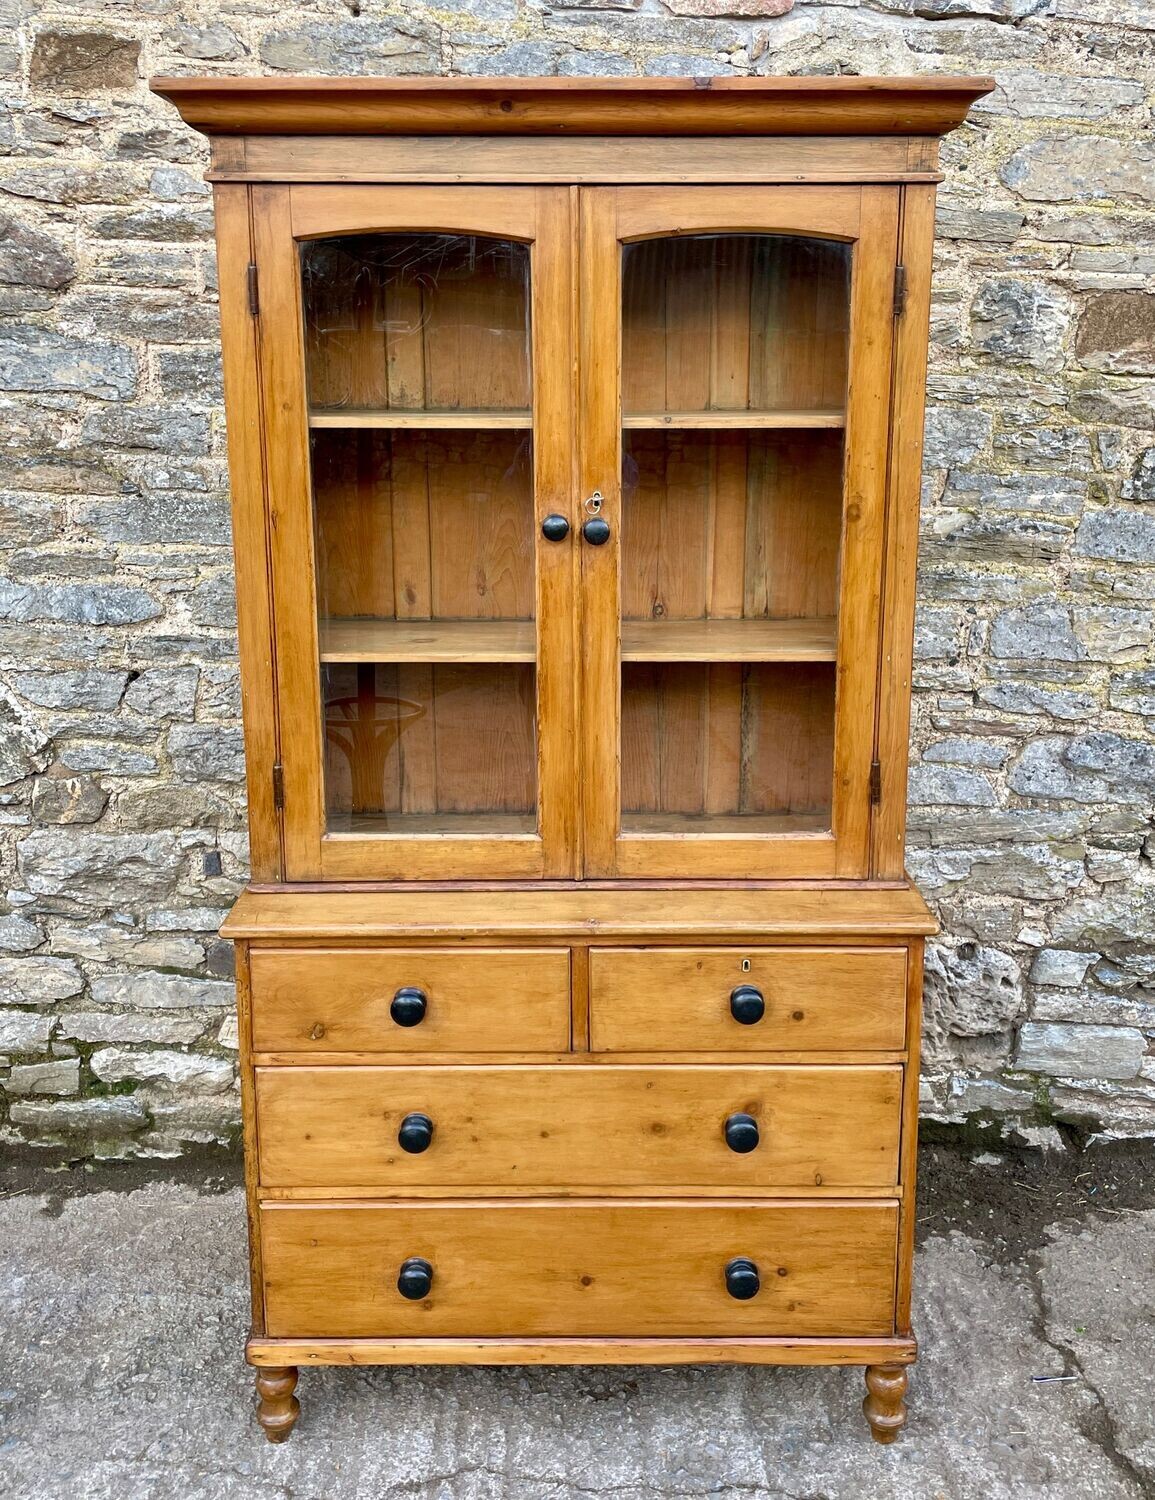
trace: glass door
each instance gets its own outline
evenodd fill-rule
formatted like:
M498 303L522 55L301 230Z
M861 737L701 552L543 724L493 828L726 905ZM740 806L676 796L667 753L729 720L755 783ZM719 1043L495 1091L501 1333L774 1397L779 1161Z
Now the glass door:
M303 188L271 192L257 229L271 470L287 877L407 879L569 874L574 860L572 780L572 546L557 546L557 532L571 512L568 199L555 189Z
M597 189L583 194L583 506L601 525L585 531L584 568L587 870L591 874L658 877L861 876L867 874L870 770L878 657L878 597L886 472L896 197L890 189L634 189Z

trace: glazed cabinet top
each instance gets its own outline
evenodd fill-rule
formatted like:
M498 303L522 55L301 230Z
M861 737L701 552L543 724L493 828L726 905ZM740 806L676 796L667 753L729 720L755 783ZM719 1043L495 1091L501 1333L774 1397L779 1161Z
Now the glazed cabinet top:
M664 80L636 83L188 80L154 82L196 127L219 134L214 158L255 875L292 881L581 878L864 879L900 875L914 560L936 139L987 86L984 80Z

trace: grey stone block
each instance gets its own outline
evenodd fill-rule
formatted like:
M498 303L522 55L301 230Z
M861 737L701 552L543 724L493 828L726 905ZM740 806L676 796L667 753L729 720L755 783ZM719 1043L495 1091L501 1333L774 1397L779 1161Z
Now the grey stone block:
M1140 502L1155 502L1155 446L1144 450L1137 459L1130 477L1123 484L1120 491L1122 498Z
M1143 1033L1134 1028L1028 1022L1021 1027L1015 1065L1022 1070L1067 1078L1094 1079L1128 1079L1137 1074L1147 1051L1147 1043Z
M1098 954L1065 949L1047 948L1037 953L1028 975L1030 982L1037 985L1064 988L1075 988L1082 984L1088 969L1100 958Z
M270 31L260 40L260 59L269 67L296 74L344 74L384 76L401 74L438 72L439 31L435 26L416 19L400 22L363 20L333 24L319 21L306 25Z
M991 627L990 650L995 657L1019 659L1040 659L1057 662L1079 661L1087 654L1073 631L1070 613L1064 608L1051 604L1033 604L1023 608L1009 609L997 614Z
M8 213L0 213L0 283L20 286L45 288L55 292L68 285L75 275L76 267L74 258L64 245L48 234Z
M70 960L39 955L15 957L0 956L0 1004L44 1005L79 994L84 986L84 977L76 964Z
M170 833L107 833L54 828L31 831L18 846L19 870L31 891L41 894L58 894L98 901L102 906L122 899L131 903L142 898L171 895L186 863L178 838Z
M13 677L12 684L16 692L33 704L46 707L63 708L115 709L119 703L128 679L125 671L108 671L92 667L82 668L49 673L37 672L20 673Z
M997 799L993 788L988 780L975 772L934 765L916 765L911 768L908 784L908 800L912 806L940 805L979 806L996 806Z
M39 1095L66 1096L76 1093L79 1087L79 1059L67 1059L42 1062L12 1067L3 1082L3 1089L11 1096L35 1096Z
M165 46L187 58L215 62L232 61L242 56L246 50L236 33L221 23L199 26L183 22L176 25L164 35L163 40Z
M0 326L0 390L36 392L72 391L106 400L120 400L135 394L138 379L137 360L131 350L120 345L73 337L55 330L24 325Z
M20 1010L0 1009L0 1050L6 1053L21 1054L33 1054L41 1052L47 1048L54 1024L54 1018L50 1015Z
M183 779L195 781L205 780L241 783L245 778L244 744L240 730L219 725L175 725L169 733L168 746L175 770Z
M149 1116L142 1104L128 1095L74 1100L62 1100L51 1103L27 1100L14 1101L10 1106L9 1117L13 1125L31 1127L40 1138L113 1138L138 1132L149 1123Z
M1095 135L1066 135L1035 140L1014 152L1000 173L1003 182L1026 200L1045 202L1116 200L1144 203L1155 202L1155 147L1145 142Z
M86 585L54 585L32 586L0 581L0 619L36 621L58 621L77 624L118 625L134 624L160 616L162 605L141 589L110 583Z
M1155 563L1155 515L1127 510L1099 510L1089 512L1080 523L1075 544L1075 552L1083 556L1124 562Z
M232 1006L235 1001L235 985L226 981L189 978L177 975L141 971L135 973L94 976L89 987L94 1003L128 1010L219 1009Z
M159 1081L196 1091L215 1093L230 1087L235 1077L235 1066L227 1060L186 1052L162 1049L142 1051L108 1045L93 1052L90 1063L93 1074L104 1082L112 1083L128 1081L151 1082Z
M191 1044L203 1035L205 1028L201 1021L148 1013L136 1014L121 1014L98 1012L67 1012L56 1017L59 1036L93 1044L126 1043Z
M1017 278L1004 277L990 279L981 286L972 308L972 335L979 348L1001 359L1028 364L1042 370L1053 370L1061 367L1064 341L1070 324L1070 306L1068 300L1054 288L1040 282L1028 282Z

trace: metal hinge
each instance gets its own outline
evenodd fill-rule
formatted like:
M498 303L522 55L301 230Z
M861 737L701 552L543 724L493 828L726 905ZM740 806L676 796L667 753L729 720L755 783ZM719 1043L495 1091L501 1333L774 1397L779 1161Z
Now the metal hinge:
M278 762L272 766L272 783L274 807L278 810L284 810L284 775L282 763Z
M258 269L256 263L249 263L247 267L246 276L249 312L254 316L259 315L259 298Z
M902 316L905 310L907 291L907 274L905 266L901 263L896 265L894 277L893 312L895 318Z
M880 805L882 792L881 761L873 760L870 767L869 784L869 798L871 806Z

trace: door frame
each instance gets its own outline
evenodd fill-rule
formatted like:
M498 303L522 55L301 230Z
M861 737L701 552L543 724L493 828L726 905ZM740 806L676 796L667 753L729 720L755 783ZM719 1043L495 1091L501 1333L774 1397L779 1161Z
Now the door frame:
M574 601L576 564L573 544L545 543L539 525L547 513L563 513L576 531L573 485L573 321L574 243L570 190L564 187L259 185L252 188L253 253L260 291L260 385L264 413L273 608L277 643L277 688L283 794L284 879L291 881L380 881L487 878L528 879L578 873L575 783ZM299 241L345 233L404 232L476 234L525 242L530 248L536 607L536 710L538 821L537 834L439 835L328 833L325 824L315 558Z
M580 199L579 381L579 501L597 490L612 533L608 545L582 548L581 620L583 832L586 876L613 878L867 878L870 872L871 776L876 718L893 332L893 281L898 249L899 188L890 186L744 186L740 192L728 186L581 188ZM620 824L621 243L691 233L791 233L853 244L837 649L832 832L824 834L622 834Z

